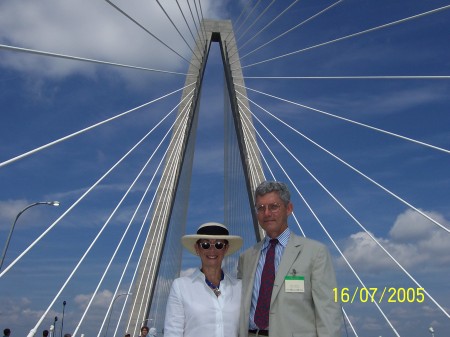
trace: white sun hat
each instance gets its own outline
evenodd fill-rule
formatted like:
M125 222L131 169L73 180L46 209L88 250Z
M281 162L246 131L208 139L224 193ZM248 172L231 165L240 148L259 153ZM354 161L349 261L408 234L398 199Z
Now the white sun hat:
M210 222L200 225L196 234L186 235L182 237L182 243L185 248L190 252L196 256L195 246L198 240L203 239L228 240L228 249L225 255L226 256L230 255L239 250L243 243L241 236L230 235L228 230L226 226L222 224L214 222Z

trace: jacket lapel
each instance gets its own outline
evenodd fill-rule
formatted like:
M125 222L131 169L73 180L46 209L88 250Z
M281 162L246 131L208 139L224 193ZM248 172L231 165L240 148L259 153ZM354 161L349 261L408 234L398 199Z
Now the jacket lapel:
M291 232L289 240L282 257L276 275L273 289L271 297L271 303L273 303L283 285L284 280L285 276L291 272L290 269L293 264L296 260L302 249L302 244L300 238Z
M253 246L253 249L249 252L249 256L248 265L252 266L252 269L248 268L245 268L244 271L246 271L249 275L249 277L243 279L247 279L251 282L246 286L251 286L253 289L253 285L257 266L259 259L260 254L263 240L259 242Z
M248 253L246 265L251 266L251 269L247 267L244 270L243 280L248 280L247 284L242 284L242 287L244 290L243 296L245 296L245 307L244 312L247 316L245 317L248 323L248 319L250 310L252 294L255 276L257 264L258 264L260 253L261 251L262 241L260 241L252 247L252 248Z

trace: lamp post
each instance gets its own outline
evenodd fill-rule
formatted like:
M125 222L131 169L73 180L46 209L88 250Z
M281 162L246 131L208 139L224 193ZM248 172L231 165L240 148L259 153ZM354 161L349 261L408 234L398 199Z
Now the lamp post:
M67 302L65 301L63 301L63 309L62 313L61 328L61 337L62 337L63 333L63 327L64 319L65 311L65 307Z
M123 295L129 296L127 295L132 295L132 293L120 293L122 294L118 294L114 299L112 303L111 308L109 315L107 326L106 328L104 337L107 337L107 335L109 327L111 316L115 302L120 296L125 296Z
M17 221L21 214L31 207L38 205L43 205L58 206L60 205L59 201L52 201L48 202L36 202L29 205L20 211L17 215L13 223L8 236L3 252L0 264L0 270L1 270L5 257L10 241L13 232Z
M56 322L58 321L58 317L56 315L54 318L53 327L53 331L51 328L50 333L51 333L50 337L55 337L56 335Z
M148 323L146 324L143 323L150 321L150 326L151 324L153 320L154 319L146 318L148 319L144 319L141 323L140 329L141 328L145 325L149 325Z

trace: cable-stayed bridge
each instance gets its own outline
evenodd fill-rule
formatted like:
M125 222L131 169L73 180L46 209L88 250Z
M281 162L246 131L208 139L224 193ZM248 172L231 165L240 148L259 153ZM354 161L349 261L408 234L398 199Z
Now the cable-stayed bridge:
M56 5L50 2L2 5L2 65L1 200L2 217L1 238L6 240L10 225L19 211L35 201L60 200L60 208L33 207L19 218L1 272L1 323L17 334L39 333L56 322L56 333L70 332L78 336L135 334L141 324L163 327L165 296L175 275L199 264L193 257L181 255L180 236L205 221L223 221L245 238L246 248L256 240L248 191L250 172L260 163L266 178L289 182L296 207L290 225L294 231L326 243L334 255L340 289L336 289L336 298L343 301L344 336L423 336L432 325L437 337L449 330L449 218L448 201L449 141L448 6L445 1L387 3L340 1L246 1L242 6L210 3L205 1L135 3L105 1L84 6L74 3ZM171 221L167 229L156 229L154 217L165 168L178 180L176 198L161 209ZM205 19L230 19L234 34L220 34L220 40L235 39L237 47L221 51L215 34L208 54L196 51L209 47ZM141 309L145 318L130 322L130 308L139 296L135 284L148 288L150 306ZM177 135L194 100L198 102L188 143ZM153 267L155 277L139 277L138 266L145 259ZM143 254L147 237L162 249L161 259L155 254ZM242 140L259 146L243 150L254 160L242 166ZM186 165L177 172L169 163L183 157ZM196 69L207 58L200 88ZM236 127L233 109L239 112L241 126ZM233 272L236 262L231 259L224 267Z

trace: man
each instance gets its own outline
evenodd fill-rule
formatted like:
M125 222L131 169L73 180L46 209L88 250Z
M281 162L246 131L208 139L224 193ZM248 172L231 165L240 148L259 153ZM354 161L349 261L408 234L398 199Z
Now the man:
M341 325L340 305L333 300L333 288L337 287L332 261L327 248L319 242L295 235L288 227L287 220L293 209L288 188L283 182L262 182L255 191L255 204L258 222L266 233L266 237L241 255L238 266L238 278L242 279L242 291L240 329L240 336L257 336L290 337L294 336L311 337L339 337Z
M11 333L11 330L8 328L7 328L3 330L4 337L9 337Z

